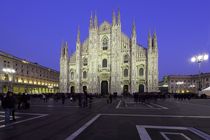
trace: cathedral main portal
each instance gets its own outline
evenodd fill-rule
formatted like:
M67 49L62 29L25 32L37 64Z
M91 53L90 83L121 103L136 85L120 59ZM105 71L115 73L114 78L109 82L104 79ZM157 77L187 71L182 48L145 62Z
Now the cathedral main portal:
M108 81L102 81L101 84L101 94L104 95L108 94Z

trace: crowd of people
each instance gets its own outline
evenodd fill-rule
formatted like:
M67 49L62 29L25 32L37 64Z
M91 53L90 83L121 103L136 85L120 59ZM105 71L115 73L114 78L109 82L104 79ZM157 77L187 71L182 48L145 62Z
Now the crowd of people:
M8 124L11 120L10 121L10 116L12 116L12 121L16 121L15 117L16 105L18 110L23 109L29 109L30 107L30 105L28 101L30 100L30 96L29 95L25 93L21 94L14 94L13 92L9 91L5 94L0 94L1 104L1 105L5 112L5 123Z
M36 98L40 98L45 103L47 103L49 99L50 98L54 100L54 102L59 102L57 101L61 100L61 104L65 104L66 100L77 103L80 108L90 108L92 107L93 99L96 98L102 97L106 97L106 100L107 104L112 104L112 100L117 98L117 93L109 94L106 95L96 94L87 93L87 89L83 89L83 93L64 93L48 94L30 95L25 93L19 94L15 94L12 92L8 91L7 94L0 94L1 104L2 102L2 108L4 109L5 113L5 122L6 124L10 122L10 116L12 116L12 120L15 121L15 115L16 105L18 110L25 109L29 109L30 107L30 99L31 97ZM179 101L185 100L189 100L194 97L192 93L179 94L173 93L175 94L163 93L154 92L152 93L138 93L138 92L131 94L127 92L128 93L123 93L121 97L126 98L133 98L134 102L139 103L143 103L153 101L157 101L158 99L162 100L173 97L176 100L181 100Z
M158 93L157 92L151 93L143 93L135 92L137 93L133 93L134 102L139 103L137 102L141 103L148 102L152 100L157 101L157 99L162 99L163 100L168 96L166 94Z

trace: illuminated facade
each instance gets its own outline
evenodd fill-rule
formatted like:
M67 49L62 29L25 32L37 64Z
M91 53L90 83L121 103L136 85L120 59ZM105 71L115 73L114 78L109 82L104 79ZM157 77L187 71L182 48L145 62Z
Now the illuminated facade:
M0 92L6 93L9 90L14 92L15 93L21 93L25 92L30 93L53 93L58 91L59 76L59 72L40 65L36 63L33 63L28 61L14 56L1 51L0 52Z
M199 85L199 81L201 84L201 90L206 88L210 86L210 73L201 73L201 75L171 75L167 76L167 78L168 92L173 93L186 93L190 92L194 93L198 93ZM166 83L165 84L166 86Z
M75 93L83 92L83 88L87 88L87 91L93 93L99 93L104 94L118 92L119 94L124 92L128 92L132 93L137 92L154 92L158 91L158 53L157 38L155 32L152 37L149 32L148 39L148 47L146 48L141 45L137 44L137 36L135 23L133 23L132 30L132 34L130 38L121 31L121 25L120 12L118 11L117 17L113 11L112 23L105 21L100 25L98 26L97 16L92 17L92 13L90 19L89 32L89 36L82 43L80 40L80 31L78 30L76 45L76 51L69 57L68 50L68 44L64 43L61 49L60 66L60 83L59 87L61 92L77 92Z

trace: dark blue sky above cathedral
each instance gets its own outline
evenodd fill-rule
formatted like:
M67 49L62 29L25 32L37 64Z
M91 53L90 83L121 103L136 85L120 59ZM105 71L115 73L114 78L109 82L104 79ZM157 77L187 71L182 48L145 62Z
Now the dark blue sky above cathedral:
M135 20L137 32L137 42L147 48L147 36L149 31L156 31L158 40L159 52L159 79L164 75L173 74L194 74L198 73L198 65L190 63L190 57L196 54L206 52L210 53L210 0L175 0L171 1L167 0L97 0L20 0L0 0L0 50L7 52L21 58L25 58L26 59L54 69L59 70L59 62L61 42L64 41L68 41L69 45L69 52L74 52L75 48L78 24L80 26L81 32L81 40L84 40L88 35L89 20L91 11L96 11L98 16L99 24L106 20L111 22L112 15L112 11L119 8L121 12L122 31L130 37L131 33L132 21ZM203 72L210 72L210 62L204 62L201 67Z

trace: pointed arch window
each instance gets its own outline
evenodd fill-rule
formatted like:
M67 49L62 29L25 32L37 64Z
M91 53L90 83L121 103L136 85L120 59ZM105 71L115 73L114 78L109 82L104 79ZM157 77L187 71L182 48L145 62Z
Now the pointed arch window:
M103 59L102 62L102 67L107 67L107 59Z
M85 70L83 73L83 79L86 79L87 77L87 72Z
M125 56L124 54L124 63L128 63L129 61L129 57L127 53Z
M103 47L102 48L103 50L107 50L108 48L108 38L106 36L102 41Z
M128 77L128 69L126 69L128 68L124 69L124 77Z
M74 78L74 72L71 72L71 80L75 79Z
M139 76L144 76L144 70L145 69L141 68L139 70Z
M84 58L83 62L83 66L87 66L88 65L88 61L87 58Z

